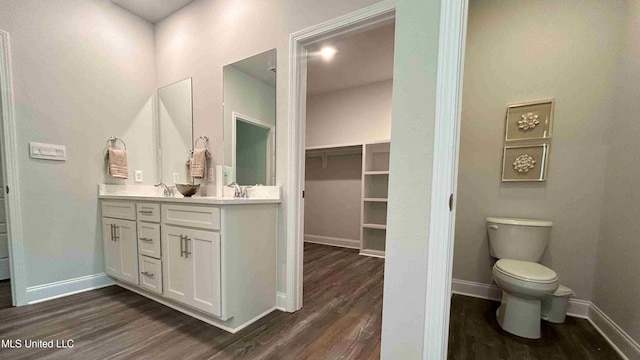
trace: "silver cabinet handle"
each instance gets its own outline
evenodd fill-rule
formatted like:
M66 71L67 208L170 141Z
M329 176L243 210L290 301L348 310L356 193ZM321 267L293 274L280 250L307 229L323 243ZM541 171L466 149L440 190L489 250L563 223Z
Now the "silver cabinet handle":
M149 277L153 278L154 276L154 274L144 271L142 271L141 274L142 274Z
M153 211L149 210L140 210L139 213L142 214L153 214Z
M114 224L114 241L116 241L120 239L120 233L119 235L118 231L120 228L120 227Z
M114 224L110 224L110 233L111 239L109 240L114 241Z
M139 238L139 240L147 242L153 242L153 239L145 238L146 237L143 237Z
M184 242L183 242L185 237L182 235L180 235L180 257L183 257L184 253L185 253L184 248Z
M192 240L186 236L185 237L185 258L188 258L191 253L188 249L189 249L189 244L188 242Z

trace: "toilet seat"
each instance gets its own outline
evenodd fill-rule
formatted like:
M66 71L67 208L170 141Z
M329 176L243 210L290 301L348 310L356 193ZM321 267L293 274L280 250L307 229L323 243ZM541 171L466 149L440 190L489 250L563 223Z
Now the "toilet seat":
M495 270L503 275L517 280L541 284L550 284L558 281L558 276L552 269L537 263L525 261L506 259L502 259L497 261L494 267Z

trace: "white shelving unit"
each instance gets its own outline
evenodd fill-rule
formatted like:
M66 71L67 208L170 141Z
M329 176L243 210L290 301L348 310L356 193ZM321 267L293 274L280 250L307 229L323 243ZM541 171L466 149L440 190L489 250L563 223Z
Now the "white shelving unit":
M385 257L386 237L387 207L388 189L390 141L384 141L382 142L363 144L362 198L361 223L361 245L360 254L370 256L381 257Z

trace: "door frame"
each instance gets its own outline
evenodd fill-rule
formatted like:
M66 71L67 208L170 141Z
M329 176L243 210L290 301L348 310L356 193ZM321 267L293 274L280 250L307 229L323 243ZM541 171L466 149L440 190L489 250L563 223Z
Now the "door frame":
M267 156L266 163L267 171L266 178L269 180L271 184L275 184L275 173L274 169L275 163L275 125L267 123L261 120L250 117L236 111L232 111L232 161L233 181L236 181L237 176L236 173L236 156L237 158L236 149L237 145L236 141L237 131L237 121L241 121L245 123L253 125L268 130L268 135ZM252 186L256 184L248 184ZM262 184L265 185L270 185L268 184Z
M9 250L12 302L14 306L27 305L26 292L25 263L23 241L23 231L21 214L18 163L18 151L13 92L10 49L10 37L8 32L0 30L0 99L2 107L0 133L1 158L3 169L3 180L5 185L10 190L7 194L5 188L5 200L7 228Z
M462 98L462 83L466 34L468 0L441 0L434 144L434 157L431 196L431 205L426 299L423 359L442 359L447 357L449 320L451 292L455 214L455 199L458 171L459 138ZM289 171L287 180L288 186L285 203L287 216L286 281L286 310L292 312L302 308L303 290L304 200L302 196L304 187L306 118L307 47L311 45L335 36L363 31L395 18L396 4L394 0L384 0L378 3L349 14L291 34L289 45L289 91L288 114L289 123L288 144Z
M289 90L288 113L289 124L288 143L288 155L290 167L287 180L288 186L286 199L287 217L286 221L287 231L286 268L286 302L285 309L291 312L299 310L302 306L303 298L304 203L302 193L304 189L305 173L306 112L307 65L306 60L308 52L307 48L322 41L338 36L359 33L392 21L395 17L396 5L394 0L385 0L378 3L351 13L291 34L289 45L290 62L289 67Z

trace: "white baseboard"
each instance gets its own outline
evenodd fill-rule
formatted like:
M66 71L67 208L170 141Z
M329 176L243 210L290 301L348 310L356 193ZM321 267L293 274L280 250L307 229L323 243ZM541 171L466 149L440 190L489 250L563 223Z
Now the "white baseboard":
M276 300L276 309L281 310L279 311L287 312L286 307L286 293L278 292L277 291Z
M33 304L62 297L91 290L113 285L115 284L114 280L109 277L104 273L90 275L56 282L29 287L26 290L26 298L28 304Z
M640 345L623 330L611 319L594 304L591 303L589 314L589 321L599 332L625 360L640 360Z
M304 237L304 241L306 242L319 244L333 246L349 248L360 249L360 242L359 240L340 238L321 236L305 234Z
M10 278L10 265L9 258L7 257L5 258L0 258L0 280L5 280Z
M463 280L453 279L452 284L452 292L456 294L473 297L495 301L501 301L502 295L502 290L495 285ZM587 319L589 315L589 308L591 303L588 301L573 298L570 299L567 311L567 315L580 318Z

